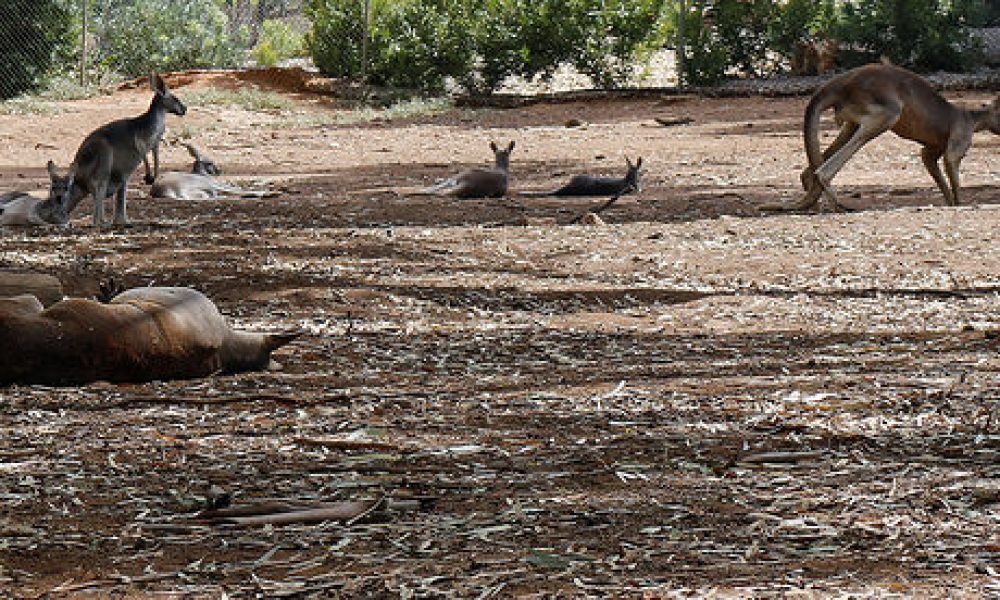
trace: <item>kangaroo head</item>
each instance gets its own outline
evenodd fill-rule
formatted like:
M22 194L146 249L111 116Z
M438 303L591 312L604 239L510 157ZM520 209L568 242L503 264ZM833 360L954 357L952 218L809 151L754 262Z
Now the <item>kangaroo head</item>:
M201 154L197 148L191 144L185 144L185 146L194 160L192 168L192 173L200 175L217 176L222 172L213 160Z
M635 193L641 191L641 169L643 160L642 157L638 157L634 165L629 158L625 157L628 169L625 178L625 183L631 187Z
M166 111L179 116L183 116L186 112L187 108L169 89L161 76L153 71L150 76L149 80L151 90L156 94L155 100L162 105Z
M75 165L71 166L67 176L59 175L55 163L50 160L47 165L50 182L49 194L46 200L39 204L37 209L40 217L47 223L63 225L69 221L69 211L70 200L75 174Z
M496 143L491 141L490 146L495 155L495 165L496 167L505 171L509 169L510 160L510 156L515 146L515 142L512 140L506 148L499 148Z

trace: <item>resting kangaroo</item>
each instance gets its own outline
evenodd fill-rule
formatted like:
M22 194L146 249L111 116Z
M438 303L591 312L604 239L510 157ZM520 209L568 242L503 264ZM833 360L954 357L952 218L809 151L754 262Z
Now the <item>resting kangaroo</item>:
M510 156L516 142L511 141L506 148L499 148L494 141L489 144L495 156L495 165L491 168L475 168L464 171L429 188L423 190L418 194L436 194L453 196L459 198L495 198L502 197L506 194L508 187Z
M104 199L113 196L115 200L114 225L127 225L126 202L126 188L128 179L142 161L145 166L145 182L152 184L159 173L159 144L165 129L165 117L168 112L181 116L186 113L186 106L170 92L162 78L155 73L150 76L150 86L155 94L148 111L137 117L114 121L95 130L85 138L78 150L70 170L73 181L73 188L68 209L72 211L83 198L90 194L94 199L94 226L105 226L104 211ZM151 171L147 153L152 153L153 167Z
M211 176L220 172L213 161L204 157L193 145L186 144L187 149L194 159L191 173L168 172L158 176L151 189L150 195L155 198L167 198L185 200L199 200L215 198L220 195L234 195L244 197L256 197L261 198L280 194L273 191L246 190L220 182Z
M138 382L207 376L217 372L230 373L262 369L268 366L271 352L295 339L299 333L264 334L232 330L214 304L201 293L189 288L151 288L132 289L116 296L107 304L79 298L65 299L45 309L35 297L28 295L0 300L0 339L16 340L17 350L0 353L0 384L29 383L72 385L101 380L113 382Z
M49 161L47 167L50 179L50 187L48 197L44 199L39 198L23 192L12 192L0 195L0 225L25 226L53 224L62 225L68 223L69 215L67 210L69 191L72 181L67 177L58 176L54 162Z
M947 101L925 79L914 73L896 66L879 63L860 67L845 73L828 82L814 94L806 109L803 130L809 164L800 176L806 193L798 203L791 205L765 205L763 210L798 210L808 208L817 203L821 194L825 194L835 208L843 209L831 188L832 179L861 147L882 133L890 130L902 137L923 144L921 156L925 167L941 191L948 205L957 205L959 198L959 166L970 146L974 132L987 130L1000 135L1000 97L989 107L977 110L960 108ZM818 134L820 114L828 108L833 108L843 125L837 138L826 150L821 152ZM943 157L947 180L943 177L938 161Z
M524 192L523 195L534 196L614 196L641 191L640 181L642 161L640 156L634 165L626 156L627 172L623 178L598 177L587 175L574 175L567 184L553 191L529 192Z

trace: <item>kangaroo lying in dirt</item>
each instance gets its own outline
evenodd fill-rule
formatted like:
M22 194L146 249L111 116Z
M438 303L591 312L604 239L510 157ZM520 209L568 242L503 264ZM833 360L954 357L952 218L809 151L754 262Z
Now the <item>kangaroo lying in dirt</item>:
M634 165L626 156L627 172L623 178L598 177L587 175L574 175L567 184L553 191L537 191L523 192L522 195L531 196L618 196L629 193L641 191L641 168L643 159L639 157Z
M50 187L48 197L44 199L39 198L23 192L12 192L0 195L0 225L19 226L52 225L63 225L69 222L69 214L67 208L71 180L67 177L58 176L54 162L49 161L47 167L50 179Z
M133 289L117 295L107 304L79 298L65 299L45 309L33 295L0 300L0 339L16 340L17 350L0 353L0 384L29 383L56 385L73 385L102 380L112 382L136 382L203 377L216 373L233 373L267 368L272 352L294 340L300 333L262 334L232 330L212 301L191 288L150 288Z
M213 176L221 172L213 161L203 156L193 145L185 144L194 161L191 173L167 172L159 176L153 184L150 193L151 197L158 198L167 198L185 200L196 200L213 199L221 195L231 195L243 197L253 197L262 198L281 194L275 191L247 190L226 184L215 179Z
M165 129L165 120L167 112L181 116L186 113L186 106L172 94L161 77L155 73L150 76L150 84L154 97L148 110L138 117L114 121L95 130L85 138L78 150L70 169L70 176L73 182L68 211L72 211L85 196L93 196L95 205L94 226L102 226L106 224L104 216L104 199L113 196L115 200L114 225L127 225L126 202L127 180L142 161L145 165L145 183L153 184L159 172L159 145ZM152 153L153 169L149 165L148 153Z
M510 156L516 144L512 140L506 148L499 148L494 141L489 144L495 156L495 165L491 168L473 168L462 172L431 187L411 195L446 195L461 198L496 198L503 197L507 192L508 187Z
M879 63L859 67L834 78L816 92L807 106L803 128L808 165L800 176L806 193L800 201L791 205L775 204L762 206L762 210L800 210L814 206L824 194L835 208L842 209L831 187L832 180L854 154L869 141L889 130L900 136L924 145L921 154L923 163L944 196L947 204L957 206L959 199L959 165L970 147L974 132L986 130L1000 135L1000 96L989 107L977 110L957 107L946 100L925 79L914 73L893 65ZM826 150L821 152L818 132L821 112L833 107L837 118L843 125L838 136ZM939 161L943 157L947 180L940 170Z

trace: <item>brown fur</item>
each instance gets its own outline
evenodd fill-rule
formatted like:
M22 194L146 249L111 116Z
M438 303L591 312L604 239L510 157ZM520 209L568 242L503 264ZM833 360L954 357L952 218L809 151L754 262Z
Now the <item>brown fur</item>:
M200 377L219 372L226 373L263 369L268 366L271 352L294 339L298 334L258 334L232 330L212 302L199 292L188 288L138 288L119 295L108 304L82 299L66 299L44 310L29 296L0 300L0 339L17 340L18 351L0 353L0 384L31 383L70 385L102 380L113 382L133 382Z
M795 50L791 60L790 67L793 74L800 75L822 75L835 69L837 65L837 56L839 52L839 44L834 40L826 39L822 40L804 39L797 42Z
M950 205L959 204L959 165L971 145L973 133L984 129L1000 135L1000 97L989 107L977 110L961 108L950 103L919 75L891 64L877 63L857 68L834 78L814 94L807 107L803 125L804 140L809 164L800 176L807 194L795 205L766 205L763 210L792 210L809 208L817 203L821 195L825 195L834 207L841 208L830 186L833 178L863 145L890 129L901 137L920 143L923 147L921 157L926 168ZM838 122L843 123L839 136L825 151L821 151L818 133L821 113L830 108L834 109ZM946 180L938 163L942 158L947 176Z

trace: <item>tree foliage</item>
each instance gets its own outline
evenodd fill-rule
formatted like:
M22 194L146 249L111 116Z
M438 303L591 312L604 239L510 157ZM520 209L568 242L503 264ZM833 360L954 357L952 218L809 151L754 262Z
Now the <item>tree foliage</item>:
M441 89L449 77L474 92L489 93L500 86L510 76L549 78L562 63L572 64L606 88L623 84L633 72L635 62L647 50L659 45L667 0L398 0L378 3L373 18L369 72L372 83L431 90ZM333 76L356 77L360 70L360 39L364 35L363 0L309 0L308 13L313 25L309 38L309 48L320 71Z
M968 26L989 22L991 4L985 0L792 0L782 3L758 0L694 0L686 16L685 40L690 54L684 74L691 83L710 83L727 76L756 76L773 74L786 68L802 44L826 40L833 40L838 48L837 63L843 68L883 59L920 71L943 69L957 71L969 69L977 63L978 49L969 35Z
M244 59L247 44L244 33L230 26L228 16L216 0L120 0L110 3L100 18L101 30L99 52L105 66L114 71L129 75L147 74L151 69L174 70L208 67L229 67L239 65Z
M51 72L68 62L75 48L74 29L74 16L68 4L61 0L6 0L4 8L7 17L0 19L0 62L3 66L3 76L0 80L0 99L8 99L24 92L36 89Z

